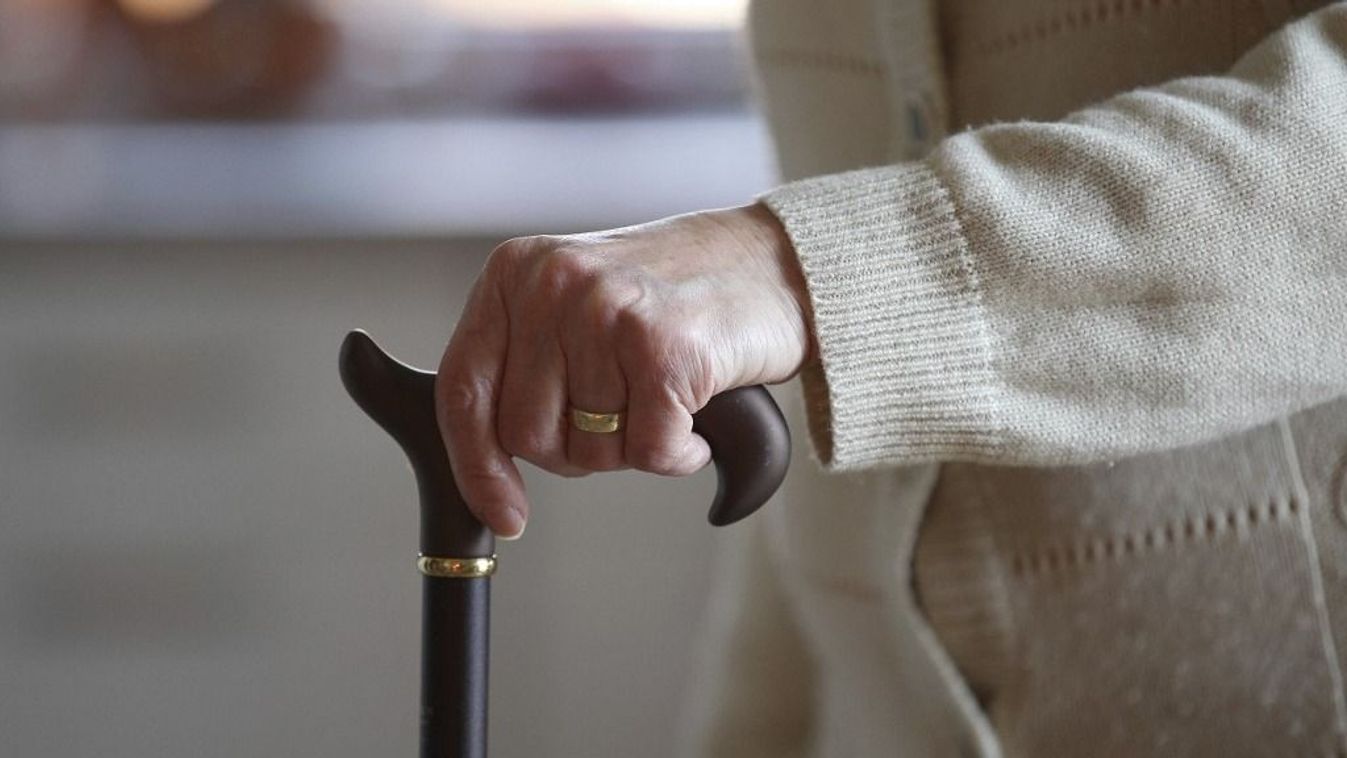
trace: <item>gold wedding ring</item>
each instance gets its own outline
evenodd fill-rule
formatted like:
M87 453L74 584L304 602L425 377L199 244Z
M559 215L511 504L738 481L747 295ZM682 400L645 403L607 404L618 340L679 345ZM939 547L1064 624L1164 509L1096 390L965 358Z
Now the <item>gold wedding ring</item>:
M572 407L570 413L572 426L580 431L596 433L611 433L619 431L622 427L624 414L620 412L608 413L594 413L585 411Z
M496 571L496 556L484 558L453 558L418 555L417 568L425 576L444 578L474 578L489 577Z

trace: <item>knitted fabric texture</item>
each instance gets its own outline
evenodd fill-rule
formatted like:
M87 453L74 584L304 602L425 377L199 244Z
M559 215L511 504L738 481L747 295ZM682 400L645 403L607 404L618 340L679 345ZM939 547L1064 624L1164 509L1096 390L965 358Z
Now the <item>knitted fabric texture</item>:
M793 239L813 302L820 361L803 373L813 439L820 461L836 470L941 460L1042 464L1084 463L1191 444L1236 432L1347 393L1347 121L1347 5L1337 3L1289 26L1246 54L1226 76L1194 77L1122 94L1056 121L991 124L945 139L923 160L792 182L764 196Z

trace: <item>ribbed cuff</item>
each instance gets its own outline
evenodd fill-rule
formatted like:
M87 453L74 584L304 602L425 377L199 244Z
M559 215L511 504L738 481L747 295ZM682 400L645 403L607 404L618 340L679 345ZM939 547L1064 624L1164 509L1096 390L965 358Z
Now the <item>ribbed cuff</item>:
M979 285L953 206L941 181L925 163L917 162L818 177L787 184L761 197L782 222L796 249L811 298L819 358L802 369L801 377L815 455L826 468L837 470L944 460L990 461L1000 458L1002 436L997 425L989 333L983 316Z

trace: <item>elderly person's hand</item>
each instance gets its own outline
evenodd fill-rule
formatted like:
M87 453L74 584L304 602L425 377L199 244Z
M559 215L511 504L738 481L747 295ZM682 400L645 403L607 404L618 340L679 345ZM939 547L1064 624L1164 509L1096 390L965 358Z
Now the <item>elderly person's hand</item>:
M777 219L761 204L676 217L644 225L591 234L519 238L495 249L474 287L441 362L435 391L438 419L458 486L473 513L496 534L509 539L522 533L529 510L514 455L559 475L574 476L629 467L664 475L690 475L710 461L706 441L691 432L692 416L715 394L741 386L785 381L794 375L810 354L807 296L796 258ZM622 429L609 433L583 431L571 425L570 408L596 413L625 412Z

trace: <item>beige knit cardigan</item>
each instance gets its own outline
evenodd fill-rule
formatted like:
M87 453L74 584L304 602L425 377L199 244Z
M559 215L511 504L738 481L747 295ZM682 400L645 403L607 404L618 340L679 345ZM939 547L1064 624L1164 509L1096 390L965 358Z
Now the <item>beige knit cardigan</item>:
M1347 224L1347 2L1172 0L760 0L749 17L763 100L788 183L763 197L787 227L806 276L820 357L803 372L793 420L807 421L818 466L799 455L781 503L735 537L685 752L701 755L1342 755L1347 743L1340 651L1347 647L1347 407ZM1272 650L1288 661L1281 670L1254 665Z

